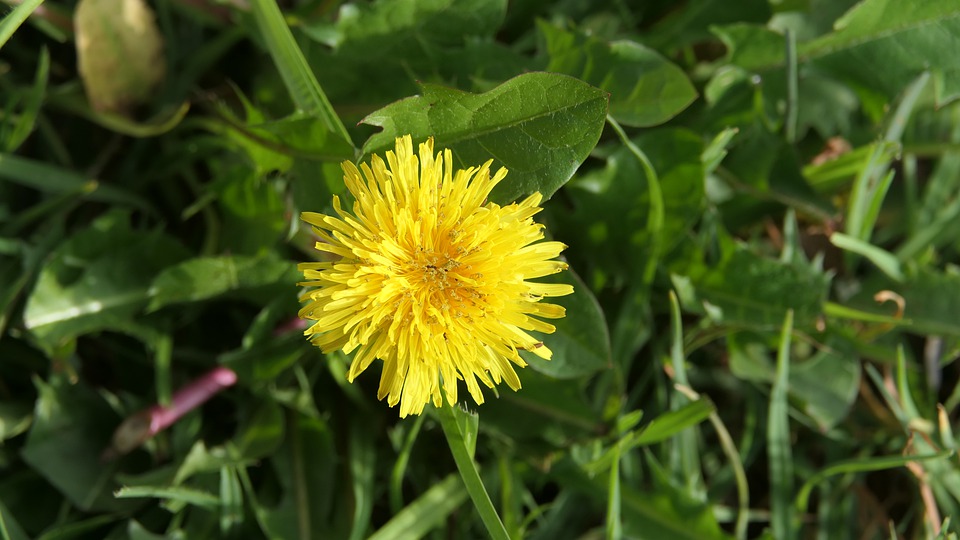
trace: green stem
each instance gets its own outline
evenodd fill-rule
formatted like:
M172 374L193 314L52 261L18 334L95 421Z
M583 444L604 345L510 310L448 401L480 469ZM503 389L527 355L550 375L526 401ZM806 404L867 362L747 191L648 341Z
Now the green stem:
M650 160L646 155L627 135L621 126L611 115L607 115L607 122L615 131L623 143L639 161L647 178L650 206L647 222L647 230L650 235L649 246L649 256L642 275L642 283L648 287L653 281L663 243L662 235L665 211L663 195L657 173Z
M786 50L787 97L787 109L785 117L785 137L788 143L795 144L797 139L798 119L798 62L796 38L795 34L788 29L785 34Z
M447 404L438 408L438 413L444 433L461 477L468 492L492 540L509 540L510 538L483 484L475 463L467 447L466 442L455 417L455 413L452 406Z

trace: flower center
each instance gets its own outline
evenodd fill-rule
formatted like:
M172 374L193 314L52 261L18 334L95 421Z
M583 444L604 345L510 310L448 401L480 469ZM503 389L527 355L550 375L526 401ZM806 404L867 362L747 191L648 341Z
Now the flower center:
M453 273L462 266L458 261L444 253L425 252L418 257L415 263L415 267L421 277L422 283L430 290L436 292L443 292L450 288L458 288L462 285Z

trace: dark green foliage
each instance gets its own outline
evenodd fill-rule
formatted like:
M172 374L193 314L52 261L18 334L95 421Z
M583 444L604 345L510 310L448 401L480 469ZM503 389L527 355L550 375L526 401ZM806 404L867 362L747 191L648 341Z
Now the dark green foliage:
M343 353L322 354L300 336L296 262L319 258L300 211L331 212L332 196L346 192L339 164L389 150L401 134L451 149L458 167L493 161L511 171L491 197L501 205L538 190L544 197L546 235L565 243L572 271L547 278L575 285L575 294L557 300L568 312L543 339L555 355L549 362L528 354L519 393L500 386L456 419L506 529L516 538L780 539L955 538L960 531L960 477L953 426L960 400L960 11L957 0L729 1L441 0L154 2L167 58L167 78L148 101L125 117L91 109L78 74L70 1L27 2L9 2L0 29L0 540L204 538L356 539L479 538L486 534L449 453L435 410L404 420L377 398L378 364L348 384ZM104 459L117 426L218 365L235 370L239 381L127 455Z

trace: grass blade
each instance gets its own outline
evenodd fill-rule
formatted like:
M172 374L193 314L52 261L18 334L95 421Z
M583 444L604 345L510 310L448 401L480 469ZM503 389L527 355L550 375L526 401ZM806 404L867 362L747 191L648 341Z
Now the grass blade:
M451 474L428 490L401 511L397 513L381 528L370 536L368 540L415 540L425 537L429 531L436 527L467 500L468 494L457 474Z
M788 311L784 321L780 338L775 379L771 392L769 411L767 441L771 491L771 525L774 538L786 540L796 537L794 508L792 504L794 484L792 456L787 399L789 371L789 359L793 321L793 311Z
M925 455L901 455L885 456L867 459L857 459L845 460L831 465L823 469L812 476L806 481L799 491L796 498L796 510L801 513L806 511L810 495L814 487L829 477L840 474L884 470L903 466L908 463L945 458L950 458L954 453L953 449Z
M32 12L43 3L43 0L26 0L12 10L9 14L0 21L0 48L2 48L14 33L26 20Z
M279 8L274 0L253 0L251 4L253 14L269 52L296 106L305 112L319 115L330 131L335 133L352 144L351 138L344 125L337 115L302 53L285 21Z
M606 521L606 540L619 540L623 537L621 511L620 468L619 470L620 454L619 445L617 445L613 462L609 474L608 497L608 501Z
M60 193L87 192L86 198L90 200L123 204L145 209L151 208L150 204L142 197L112 186L106 185L75 172L10 154L0 153L0 177L46 193Z

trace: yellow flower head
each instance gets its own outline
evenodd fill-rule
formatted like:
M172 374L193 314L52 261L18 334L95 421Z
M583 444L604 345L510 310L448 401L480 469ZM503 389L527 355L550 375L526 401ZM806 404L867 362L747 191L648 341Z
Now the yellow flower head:
M332 202L338 217L306 212L302 216L320 238L315 249L335 255L336 261L299 264L310 290L304 294L300 317L317 321L304 333L325 352L357 350L347 377L351 382L377 358L384 362L377 398L387 397L390 407L400 403L400 417L421 413L427 401L442 407L441 386L451 404L457 401L457 379L463 379L471 396L478 404L484 401L477 379L491 388L502 380L515 391L521 385L512 365L525 366L517 350L528 350L548 360L552 352L527 331L552 333L556 328L534 317L562 318L566 311L560 306L540 302L541 298L572 294L570 285L537 283L527 280L563 271L568 265L554 259L566 246L557 241L536 242L543 238L542 227L531 218L541 210L539 192L504 207L485 201L492 188L508 174L503 167L491 178L490 162L454 172L450 150L434 155L432 138L420 145L418 160L409 135L396 139L396 150L387 152L385 161L376 155L359 169L351 161L342 164L346 186L356 199L352 213L344 210L336 196Z

